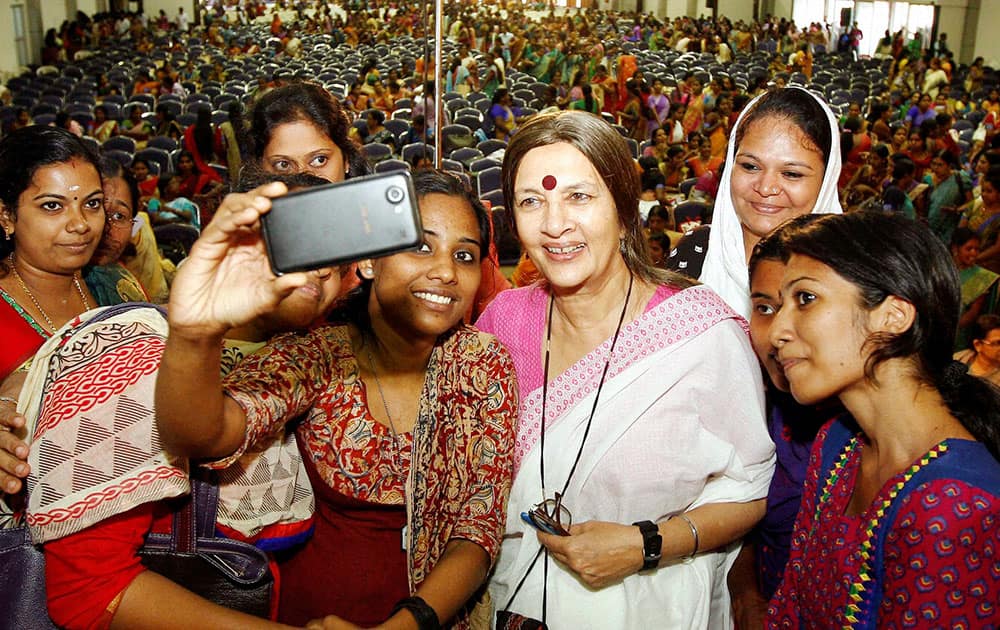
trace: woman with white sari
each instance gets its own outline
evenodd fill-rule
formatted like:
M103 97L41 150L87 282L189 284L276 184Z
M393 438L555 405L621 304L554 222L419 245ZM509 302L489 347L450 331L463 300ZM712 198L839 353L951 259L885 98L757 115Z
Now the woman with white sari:
M773 448L763 420L763 388L743 321L712 290L652 266L638 216L639 181L624 139L602 120L578 111L534 117L513 137L505 155L503 187L521 243L544 279L540 283L500 294L476 324L499 337L513 357L521 393L513 488L508 506L506 534L490 590L497 610L513 613L499 622L518 624L520 616L542 620L551 628L716 628L732 626L724 577L738 550L736 542L759 520L773 468Z

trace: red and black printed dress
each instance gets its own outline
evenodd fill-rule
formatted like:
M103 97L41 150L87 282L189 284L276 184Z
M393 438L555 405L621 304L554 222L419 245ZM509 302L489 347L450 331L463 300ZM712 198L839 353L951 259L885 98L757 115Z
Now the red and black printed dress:
M506 350L494 337L463 326L443 336L430 359L414 433L395 436L368 413L368 399L346 326L325 326L307 333L282 335L242 362L225 380L225 391L246 411L248 428L244 446L226 461L233 461L245 448L301 415L295 434L316 496L316 533L298 552L281 562L279 621L301 625L308 620L334 614L362 626L384 622L397 601L412 594L435 565L451 539L466 539L482 546L492 559L496 556L503 531L504 510L512 479L512 452L518 400L513 365ZM465 618L460 615L453 627L465 627Z

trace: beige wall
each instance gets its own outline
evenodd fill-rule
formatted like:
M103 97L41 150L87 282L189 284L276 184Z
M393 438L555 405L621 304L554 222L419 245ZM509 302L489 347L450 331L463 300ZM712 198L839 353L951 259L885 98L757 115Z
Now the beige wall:
M783 17L787 18L791 18L793 14L793 7L796 1L804 1L802 0L774 0L771 14L779 18ZM815 2L818 0L803 0L809 2Z
M982 0L980 5L974 52L972 57L979 56L984 57L986 64L995 68L1000 67L1000 17L1000 0ZM949 32L949 39L952 37Z
M168 17L173 21L178 13L178 8L183 6L185 11L193 20L195 2L192 0L144 0L144 11L147 16L158 16L160 9L164 10Z
M961 44L964 38L964 31L966 12L968 4L967 0L940 0L939 4L941 8L938 23L938 33L947 33L949 47L954 53L959 62L966 63L972 62L972 58L964 59Z
M718 0L718 17L728 17L733 23L739 20L747 21L753 20L753 4L752 0Z
M17 3L9 2L4 2L0 7L0 41L9 42L10 45L0 46L0 77L6 78L16 75L18 70L17 59L17 51L13 44L14 38L14 31L12 19L13 12L10 6Z

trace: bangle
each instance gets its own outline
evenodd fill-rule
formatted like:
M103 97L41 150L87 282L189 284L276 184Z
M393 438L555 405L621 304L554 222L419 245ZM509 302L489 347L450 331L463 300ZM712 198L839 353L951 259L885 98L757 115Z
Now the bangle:
M0 396L0 402L5 402L10 403L16 406L18 405L18 400L14 398L6 396Z
M676 516L683 520L688 524L694 539L694 546L692 552L688 555L681 558L685 560L693 558L699 552L699 535L698 530L693 521L684 514L680 514Z
M405 609L411 613L416 620L419 630L441 630L441 625L436 612L427 603L424 599L418 596L412 596L400 600L394 607L390 616L394 615L401 610Z

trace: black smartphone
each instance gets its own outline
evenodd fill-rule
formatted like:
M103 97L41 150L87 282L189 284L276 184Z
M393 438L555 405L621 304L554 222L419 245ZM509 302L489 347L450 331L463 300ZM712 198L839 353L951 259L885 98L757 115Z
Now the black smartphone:
M418 247L423 238L416 196L409 173L405 170L350 179L343 182L296 191L272 200L272 209L262 218L262 231L272 270L276 275L337 265L373 257L383 256Z

